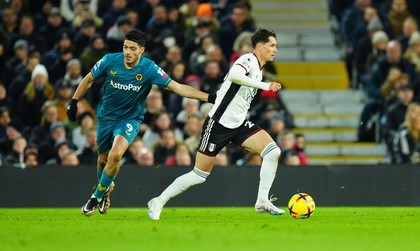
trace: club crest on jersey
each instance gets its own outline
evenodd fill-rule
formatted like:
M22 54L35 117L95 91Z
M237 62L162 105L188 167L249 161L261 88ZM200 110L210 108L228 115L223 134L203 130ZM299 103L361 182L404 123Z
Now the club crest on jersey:
M209 146L209 148L208 148L210 152L213 152L215 150L216 146L214 143L210 143Z
M137 73L136 78L137 81L141 81L143 77L142 74L138 74Z
M117 73L117 71L110 70L110 74L113 76L115 76Z

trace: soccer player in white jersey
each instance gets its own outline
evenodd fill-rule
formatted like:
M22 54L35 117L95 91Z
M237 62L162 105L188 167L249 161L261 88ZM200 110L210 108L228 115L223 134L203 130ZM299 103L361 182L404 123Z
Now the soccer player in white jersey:
M273 205L272 200L268 195L276 174L279 156L281 151L275 142L267 132L251 122L246 118L251 102L259 89L275 92L281 90L281 84L274 82L267 83L262 81L263 74L262 69L267 62L273 61L277 51L276 44L276 34L265 29L259 29L253 33L252 38L253 52L243 55L235 62L226 76L222 85L216 94L209 95L209 102L215 103L203 125L200 143L197 150L195 166L193 170L179 177L162 192L159 196L152 199L148 202L149 210L148 214L151 220L159 220L163 207L169 200L193 186L204 182L212 170L216 156L222 148L231 142L245 149L259 154L263 159L260 172L260 180L255 210L260 213L264 212L274 215L284 214L284 210L280 209Z

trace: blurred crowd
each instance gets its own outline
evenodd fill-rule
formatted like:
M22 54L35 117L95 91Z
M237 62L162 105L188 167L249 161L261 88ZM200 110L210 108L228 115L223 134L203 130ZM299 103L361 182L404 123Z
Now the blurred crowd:
M419 31L420 11L420 1L416 0L329 0L330 14L336 22L337 41L342 44L345 50L345 60L350 80L354 88L361 89L366 93L367 101L361 115L361 121L358 132L358 139L362 142L384 142L387 147L390 163L420 163L420 35Z
M134 27L147 33L146 56L154 60L175 80L210 93L217 91L232 63L241 55L252 51L250 36L257 26L252 16L252 4L245 0L220 1L175 0L0 0L0 152L2 165L23 168L41 165L54 165L77 166L83 164L96 165L96 121L95 110L101 98L103 79L96 79L92 88L78 103L77 123L69 121L66 116L66 108L82 78L101 57L108 53L121 51L125 33ZM202 123L212 105L184 98L156 87L152 89L148 97L141 131L123 158L123 163L144 166L169 165L193 165L196 148L199 142ZM250 112L249 118L268 131L281 147L282 151L281 163L289 165L307 165L307 159L304 151L305 139L303 134L295 134L290 131L293 127L293 118L278 93L259 91ZM258 155L245 152L230 144L217 156L216 165L261 165L262 158ZM270 64L264 70L265 81L273 80L276 74L274 65Z

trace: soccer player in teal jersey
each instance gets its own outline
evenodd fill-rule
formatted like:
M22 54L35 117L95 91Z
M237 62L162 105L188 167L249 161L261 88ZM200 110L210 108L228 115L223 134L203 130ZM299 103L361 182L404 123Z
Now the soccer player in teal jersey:
M125 36L123 47L123 52L106 55L94 65L90 72L83 79L79 85L67 109L67 115L71 121L76 121L77 102L90 88L97 78L105 76L103 95L97 109L97 116L98 120L97 131L98 156L97 165L97 175L99 182L94 193L81 210L82 215L91 216L97 208L101 214L105 214L110 204L109 194L114 188L114 180L120 169L120 161L125 152L139 132L142 121L146 98L154 84L185 97L208 101L208 94L187 85L181 84L173 80L153 61L143 56L145 49L145 33L138 30L130 30Z

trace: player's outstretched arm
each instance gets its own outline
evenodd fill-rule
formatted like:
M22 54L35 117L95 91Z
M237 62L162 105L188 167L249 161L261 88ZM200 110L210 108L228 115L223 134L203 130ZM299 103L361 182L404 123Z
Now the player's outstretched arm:
M281 88L281 84L274 82L267 83L265 82L259 82L247 76L246 77L246 72L244 68L238 64L234 64L236 65L233 65L229 72L228 76L228 80L236 84L257 88L268 91L276 92L280 90Z
M208 96L210 96L206 93L196 89L188 85L182 84L179 83L173 80L167 85L166 89L171 91L183 97L191 98L196 99L203 101L208 101Z
M79 100L79 99L83 97L83 96L91 87L94 81L94 78L91 73L88 73L82 80L80 83L73 96L73 99Z
M66 113L70 121L76 121L77 107L78 100L83 96L92 85L94 81L94 79L91 73L88 73L82 80L75 92L67 108Z

